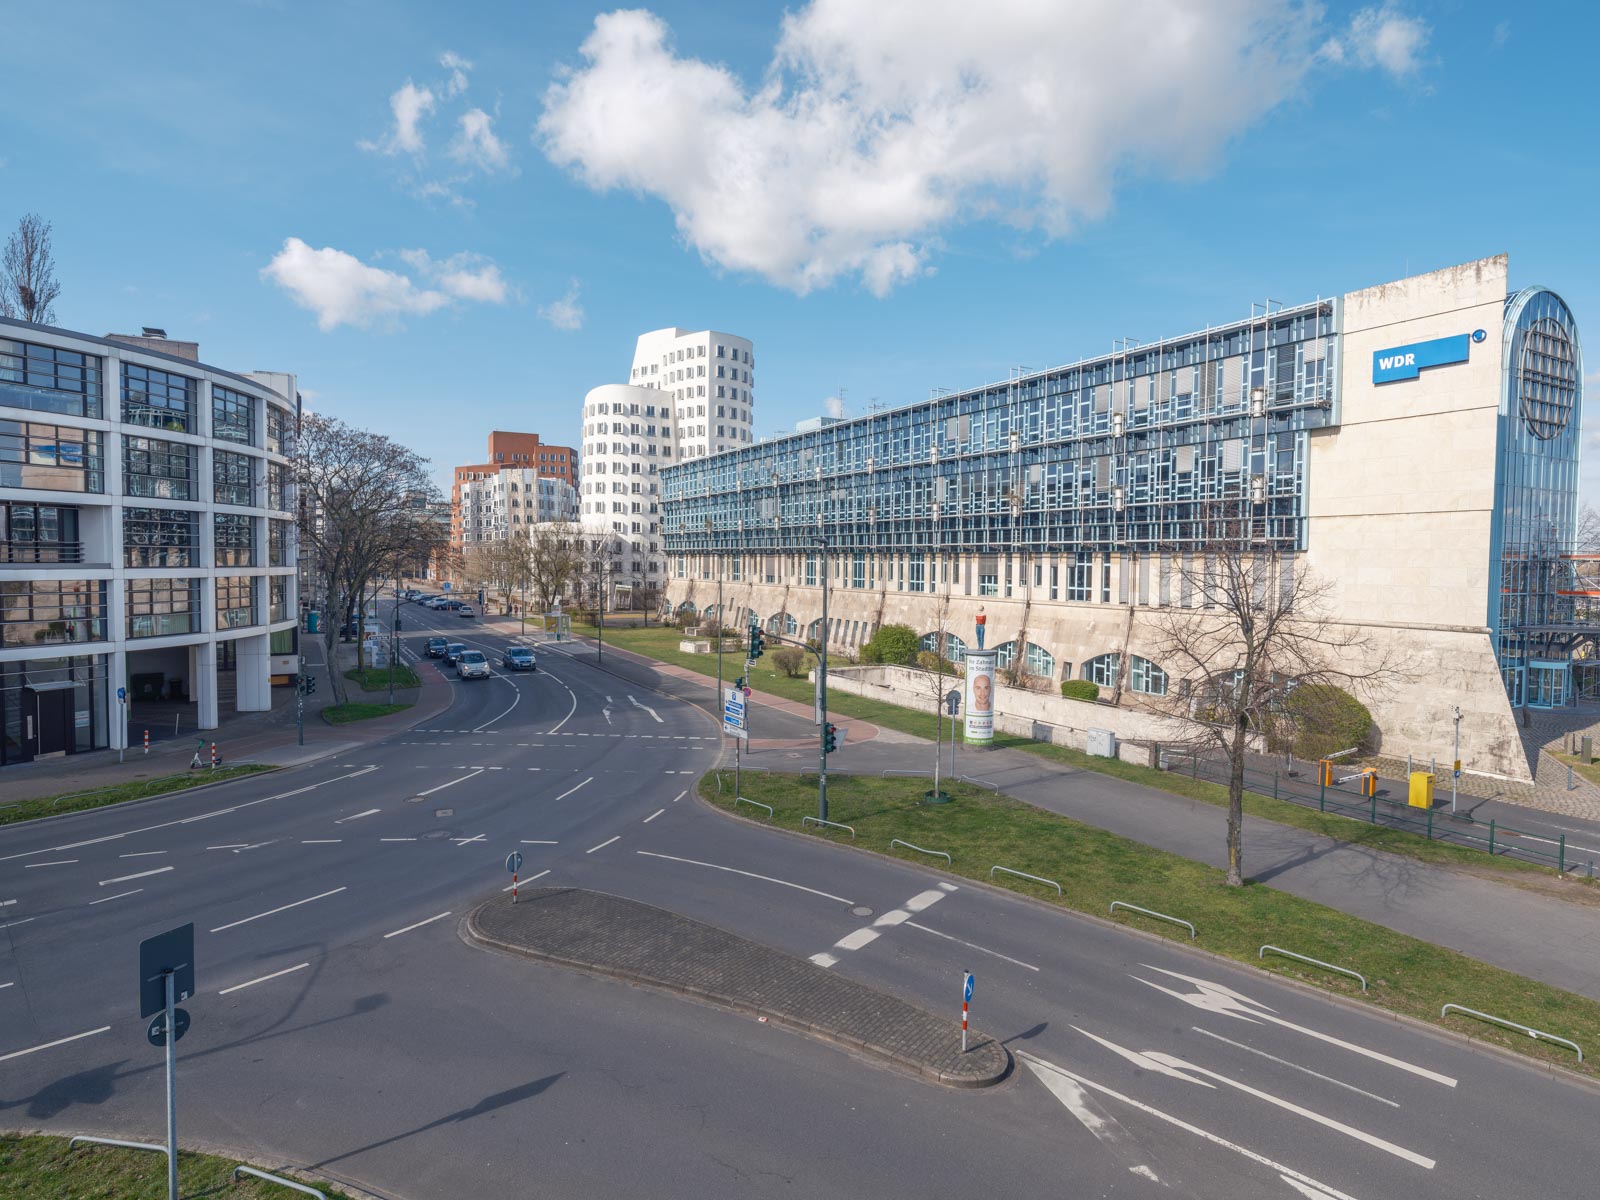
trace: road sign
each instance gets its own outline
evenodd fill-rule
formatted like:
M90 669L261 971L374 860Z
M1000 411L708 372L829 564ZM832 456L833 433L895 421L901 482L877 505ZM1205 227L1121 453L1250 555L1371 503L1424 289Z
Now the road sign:
M747 693L738 688L726 688L724 696L724 713L723 720L724 732L730 736L744 740L748 740L747 709Z
M442 590L446 592L452 590L452 583L449 581L442 581L441 586Z
M970 1003L974 996L975 990L975 976L968 971L965 976L964 987L964 1001Z
M166 1046L166 1014L163 1010L152 1019L146 1033L147 1039L152 1046L161 1047ZM175 1008L173 1016L174 1041L180 1040L188 1030L191 1024L190 1014L184 1008Z
M506 864L506 868L509 873L515 874L520 871L523 861L522 852L514 851L507 855Z
M959 689L951 689L944 698L947 715L954 716L958 714L961 700L961 694Z
M174 1002L191 998L195 989L194 950L194 925L190 923L144 940L140 944L139 979L140 1017L150 1017L166 1008L165 974L169 971L174 975Z
M118 701L125 701L126 697L126 689L123 687L118 687L116 693Z

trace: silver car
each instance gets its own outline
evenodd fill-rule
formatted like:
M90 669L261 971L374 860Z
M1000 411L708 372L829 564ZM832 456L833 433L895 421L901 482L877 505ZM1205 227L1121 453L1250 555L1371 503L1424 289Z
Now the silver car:
M477 678L490 678L491 670L488 660L482 651L474 650L467 650L460 653L455 661L459 679Z

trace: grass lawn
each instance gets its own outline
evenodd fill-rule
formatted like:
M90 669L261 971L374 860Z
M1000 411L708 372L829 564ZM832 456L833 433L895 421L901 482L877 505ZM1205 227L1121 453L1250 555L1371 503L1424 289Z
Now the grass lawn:
M803 828L801 818L817 813L816 775L745 776L744 796L774 806L772 823L844 844L886 853L987 882L995 864L1058 881L1063 892L1023 880L995 878L1007 888L1102 917L1116 899L1191 921L1199 931L1196 945L1273 973L1288 975L1396 1012L1461 1031L1573 1069L1597 1073L1593 1060L1580 1066L1572 1052L1455 1015L1441 1023L1438 1010L1447 1002L1459 1003L1571 1039L1591 1050L1600 1049L1600 1004L1261 884L1228 889L1219 870L960 783L948 787L952 803L922 805L927 780L829 776L830 819L853 826L857 835ZM1257 962L1258 947L1269 943L1361 972L1370 982L1366 996L1353 980L1279 958ZM733 806L731 770L704 776L699 787L704 799L756 823L767 823L766 813L746 805ZM1130 914L1126 922L1186 942L1186 929ZM892 837L950 854L951 864L888 845Z
M1248 792L1243 799L1246 814L1311 831L1342 842L1381 850L1428 862L1445 863L1511 874L1550 876L1554 873L1540 865L1436 841L1402 830L1392 829ZM994 746L1030 752L1081 769L1115 777L1219 807L1228 805L1225 786L1176 773L1089 755L1075 749L996 732ZM829 694L829 713L863 719L885 727L931 739L935 737L935 715L930 711L918 711L874 699L834 691ZM605 642L715 678L716 656L682 653L677 648L681 635L674 628L614 629L606 627ZM811 704L814 686L805 678L790 679L770 666L770 652L755 664L750 686L781 698ZM743 670L743 654L724 654L724 677L730 682ZM574 624L573 633L593 638L594 627ZM1593 777L1600 783L1600 766Z
M1562 763L1573 767L1576 774L1593 783L1600 784L1600 766L1591 761L1587 761L1579 755L1574 755L1551 751L1551 755Z
M390 715L412 707L411 703L399 703L393 704L381 703L349 702L344 704L328 706L322 710L323 719L330 724L338 725Z
M5 1195L40 1200L164 1200L168 1196L166 1155L105 1146L83 1145L69 1151L67 1137L0 1135L0 1178L5 1179ZM238 1184L231 1183L234 1160L179 1151L179 1193L186 1197L221 1195L249 1200L277 1200L298 1194L289 1188L244 1176ZM319 1183L314 1185L332 1200L348 1200L347 1194Z
M242 764L193 770L186 773L135 781L86 792L66 793L8 804L0 804L0 824L14 823L63 813L102 807L184 790L229 779L277 769L264 764Z
M392 671L395 688L415 688L420 686L420 679L410 667L400 664L390 668L377 668L369 667L347 670L343 677L358 684L363 690L371 692L386 691L389 686Z

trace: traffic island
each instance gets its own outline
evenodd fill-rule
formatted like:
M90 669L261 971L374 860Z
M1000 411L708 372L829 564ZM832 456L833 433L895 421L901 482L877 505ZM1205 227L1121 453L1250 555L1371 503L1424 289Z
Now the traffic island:
M518 904L500 896L481 905L467 918L468 937L477 943L544 961L672 992L748 1014L833 1043L934 1082L953 1087L985 1087L1001 1081L1010 1071L1011 1055L997 1039L979 1031L970 1032L967 1053L961 1053L961 1026L829 970L707 924L632 900L581 889L523 889Z

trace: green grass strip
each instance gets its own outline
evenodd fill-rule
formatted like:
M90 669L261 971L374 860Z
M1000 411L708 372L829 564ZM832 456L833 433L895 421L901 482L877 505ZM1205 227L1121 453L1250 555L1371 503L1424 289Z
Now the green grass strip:
M165 1154L86 1144L68 1150L68 1138L38 1135L22 1136L0 1136L0 1179L5 1179L4 1194L38 1200L167 1200L167 1164ZM235 1160L180 1150L178 1158L180 1194L186 1197L225 1196L248 1200L279 1200L299 1194L290 1189L246 1176L237 1184L231 1183ZM332 1200L349 1200L348 1193L317 1183L311 1184Z
M207 767L185 773L134 781L94 790L59 794L0 806L0 825L20 822L63 813L93 809L185 790L234 778L277 769L267 764L241 764L211 769Z
M413 706L409 703L399 703L391 704L383 703L349 702L344 704L329 706L322 710L323 719L330 724L338 725L386 716L403 711Z
M344 674L345 678L358 684L363 690L371 692L384 691L389 687L392 673L395 688L415 688L420 686L420 679L411 668L402 664L398 664L390 668L379 668L369 667L347 670Z
M1199 932L1196 945L1265 971L1292 977L1376 1006L1510 1047L1535 1059L1594 1074L1594 1061L1579 1065L1573 1052L1458 1016L1439 1021L1441 1005L1459 1003L1576 1041L1590 1057L1600 1055L1600 1003L1524 977L1260 883L1229 889L1220 870L961 783L943 787L953 801L939 805L922 804L929 780L829 776L829 819L855 827L856 836L801 825L818 810L816 775L745 775L742 794L775 809L770 823L859 849L873 850L999 886L1102 918L1116 899L1193 922ZM766 813L744 804L734 808L731 770L704 776L699 794L741 819L767 825ZM1256 960L1261 945L1271 944L1365 974L1371 990L1363 995L1357 982L1285 959ZM1116 920L1187 943L1188 931L1149 918L1119 913ZM1011 877L989 876L995 864L1056 881L1063 891ZM951 855L951 865L888 845L894 837Z

